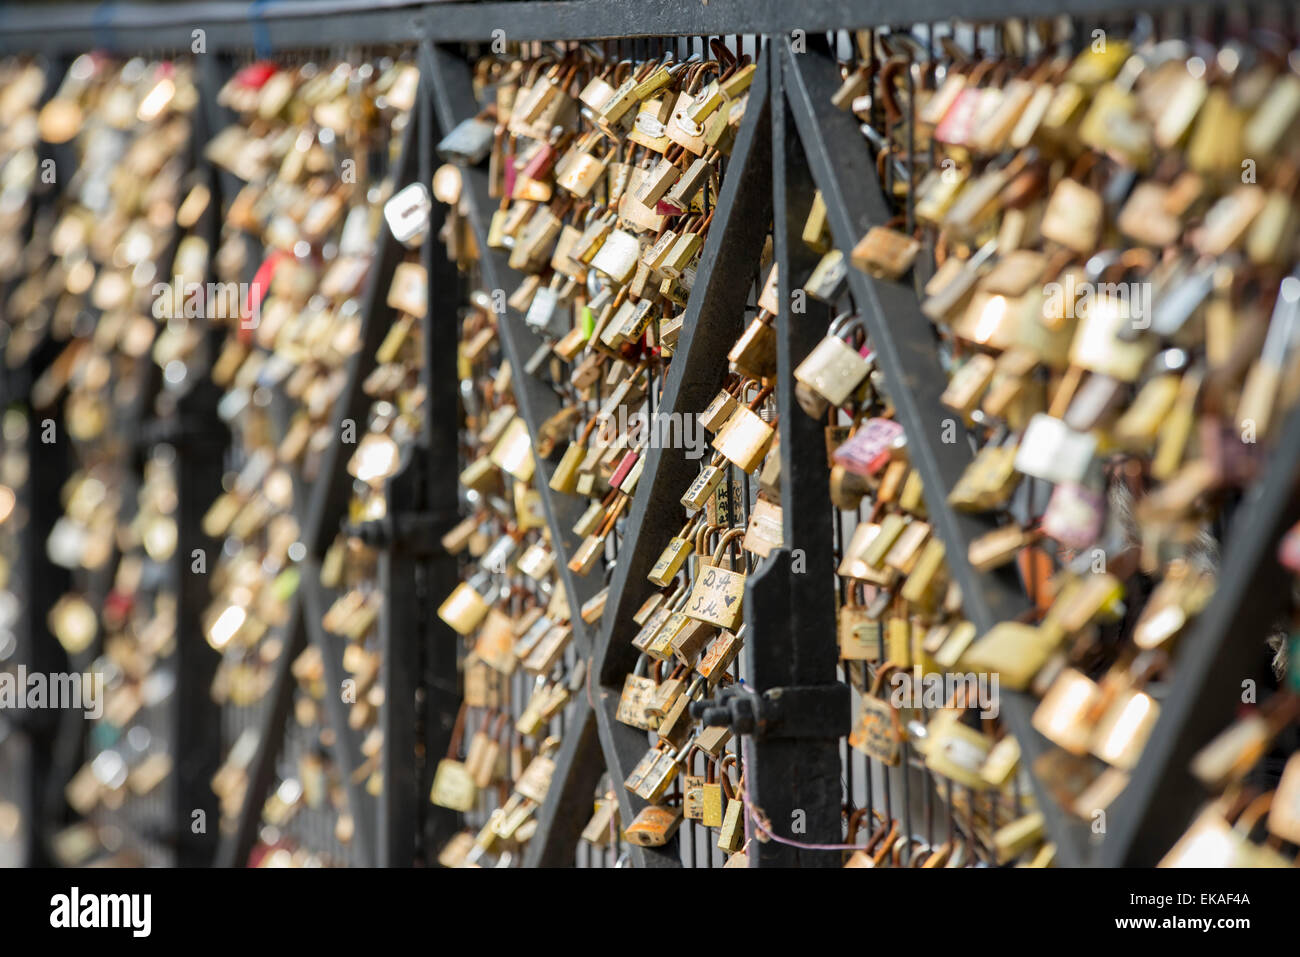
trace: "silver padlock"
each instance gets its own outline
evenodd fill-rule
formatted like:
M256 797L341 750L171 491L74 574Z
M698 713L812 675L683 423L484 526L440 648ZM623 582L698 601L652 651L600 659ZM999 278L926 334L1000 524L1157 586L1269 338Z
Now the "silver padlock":
M837 408L843 405L853 394L872 369L872 362L841 336L862 325L860 317L849 314L838 317L831 325L825 338L815 346L794 371L796 380Z
M393 237L408 248L418 247L422 242L429 225L432 208L432 198L429 190L423 183L415 182L401 189L384 204L384 216Z
M476 165L486 157L491 149L495 138L495 126L491 122L476 117L464 120L459 124L438 143L435 151L443 161L469 166Z

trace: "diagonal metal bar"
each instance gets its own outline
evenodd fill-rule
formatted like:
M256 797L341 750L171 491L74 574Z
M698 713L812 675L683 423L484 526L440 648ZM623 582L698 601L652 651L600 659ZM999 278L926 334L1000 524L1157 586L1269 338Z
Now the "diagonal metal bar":
M308 641L319 649L324 673L323 705L332 736L329 747L331 756L342 777L355 829L353 843L357 850L360 866L374 866L376 862L377 803L364 787L364 780L356 780L355 771L362 765L361 734L348 723L349 710L341 692L347 676L342 666L342 642L321 624L328 592L320 583L320 563L309 554L303 561L299 591Z
M546 798L536 815L538 826L524 853L524 868L573 866L577 840L590 817L594 793L604 769L595 713L584 695L580 694L566 717L563 739L555 758L555 768Z
M526 854L530 866L557 866L572 862L573 849L588 816L582 812L602 771L594 712L584 700L573 714L558 753L547 798L538 812L539 826ZM579 498L556 494L548 487L556 462L536 456L534 483L541 498L559 574L569 602L575 645L584 658L590 654L590 634L579 614L582 605L600 589L600 576L576 577L568 570L568 558L581 542L571 531L584 506ZM535 450L541 425L561 407L561 397L548 385L524 371L526 360L542 343L514 313L498 316L498 335L514 375L513 390ZM425 42L420 45L421 70L442 131L450 131L456 124L477 113L468 65L457 53ZM463 169L462 194L480 255L483 282L491 288L501 288L504 277L520 278L508 267L507 258L487 245L487 227L492 207L486 174L480 169ZM449 381L455 382L454 367Z
M345 428L350 422L354 433L360 430L370 402L361 385L376 365L376 353L390 326L392 311L385 300L396 268L404 257L404 249L393 235L386 221L381 222L374 259L367 277L361 308L361 346L346 362L347 381L336 403L333 415L333 440L323 451L317 479L311 489L304 522L303 540L307 551L299 593L309 641L319 648L325 674L324 702L333 735L330 752L343 777L355 828L354 840L360 860L367 865L376 861L377 803L353 774L361 762L360 735L350 727L341 694L344 678L339 643L322 625L327 591L320 585L320 560L346 514L350 483L345 467ZM419 113L412 116L404 135L394 175L395 183L409 182L418 172Z
M660 404L660 411L693 415L703 410L721 387L727 371L726 353L742 331L745 305L771 220L771 148L769 90L766 53L762 55L722 185ZM627 639L634 627L632 617L654 588L646 576L681 523L680 497L699 469L699 460L687 458L686 449L653 447L647 451L646 465L632 502L612 579L601 631L593 651L593 679L599 698L599 729L624 822L631 823L643 802L622 787L622 781L646 751L645 733L614 720L624 676L634 669L637 653ZM634 848L634 861L640 866L677 866L676 842L664 850Z
M1300 517L1300 406L1289 414L1263 475L1241 503L1220 566L1216 592L1179 644L1172 683L1156 724L1129 783L1108 815L1112 826L1103 840L1099 863L1103 866L1154 866L1172 846L1208 795L1189 770L1192 755L1229 724L1242 701L1242 680L1254 673L1265 639L1286 613L1292 575L1276 558L1279 539Z
M218 867L244 867L257 838L264 802L273 784L276 760L281 748L292 705L295 683L292 668L293 662L306 647L307 640L300 599L296 594L292 600L289 620L285 626L286 644L276 664L272 685L268 692L270 703L259 724L256 751L246 770L246 783L243 801L233 832L222 836L216 857Z
M969 542L996 526L992 516L960 513L950 507L946 496L973 456L962 422L939 401L948 380L938 361L935 335L912 290L902 283L878 280L850 266L847 279L874 348L899 420L906 430L909 458L922 477L928 514L946 547L948 568L961 589L964 612L981 632L1020 614L1029 604L1012 565L992 573L978 573L966 559ZM814 178L825 197L831 231L837 248L850 250L871 226L885 223L891 216L853 116L830 107L831 96L841 83L837 65L827 52L812 50L795 55L787 38L779 38L789 101ZM1083 826L1065 815L1035 774L1029 775L1060 861L1067 866L1081 862ZM1048 745L1029 723L1034 701L1026 693L1002 692L1001 713L1022 748L1022 760L1028 768ZM941 441L944 428L957 437L955 442Z
M386 300L395 270L405 255L385 220L380 225L375 254L367 279L361 306L361 345L346 363L346 383L335 404L332 421L334 439L323 451L316 482L311 488L301 535L307 551L299 592L309 641L320 649L326 680L325 706L333 735L331 753L344 777L355 828L354 841L363 864L375 861L377 802L352 775L361 762L360 735L349 726L340 690L345 679L337 640L326 632L321 622L325 609L326 591L319 582L320 560L347 512L350 483L346 468L345 430L350 422L354 436L361 429L370 403L362 384L376 365L376 353L390 326L392 311ZM393 175L396 183L406 183L418 174L418 138L420 127L418 112L408 122Z
M534 483L540 494L556 558L556 564L570 604L575 643L584 656L590 648L590 637L579 613L583 603L596 594L602 584L600 575L576 576L568 570L568 559L581 542L572 530L585 505L581 499L553 493L548 484L558 462L535 455L536 464ZM524 371L527 361L543 342L512 309L498 317L498 336L513 373L513 391L519 412L525 420L534 450L538 449L538 438L542 424L561 408L561 397L550 385ZM434 105L441 129L448 130L478 113L468 63L455 51L424 42L421 47L421 69L430 79ZM483 168L462 168L462 194L479 251L483 282L490 288L506 290L506 282L516 283L523 278L508 266L507 257L486 243L492 207L487 174Z
M754 272L767 236L772 213L770 118L766 52L762 53L748 104L724 177L700 261L696 282L687 305L680 335L666 379L659 411L693 416L703 410L721 387L727 371L727 353L743 329L744 312ZM655 587L646 578L662 550L681 525L680 497L699 470L700 460L688 458L685 448L648 448L645 467L633 498L599 638L594 649L595 669L601 685L614 686L634 667L637 654L629 642L615 642L613 637L628 635L633 615Z
M350 489L350 478L345 467L351 446L343 441L345 427L350 421L359 435L371 401L363 390L364 380L376 366L376 353L390 326L393 312L386 299L397 266L404 258L404 248L393 236L386 220L381 220L374 259L371 264L362 297L360 347L346 362L347 382L336 401L332 416L333 440L324 449L306 514L302 539L310 556L319 559L337 532L346 513ZM405 132L393 179L398 184L410 182L417 175L418 151L416 138L419 126L418 117L413 114Z

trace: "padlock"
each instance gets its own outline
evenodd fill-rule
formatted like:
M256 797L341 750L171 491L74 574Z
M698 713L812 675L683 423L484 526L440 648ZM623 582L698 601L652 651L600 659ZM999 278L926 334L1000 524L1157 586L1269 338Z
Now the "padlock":
M703 776L693 773L695 755L701 752L698 746L691 746L683 766L686 772L682 777L682 785L683 799L682 803L683 817L688 820L702 820L704 811L704 788L716 782L716 761L710 755L704 754L706 768Z
M422 318L427 310L428 292L428 276L423 266L418 263L405 262L397 264L387 296L387 304L400 311L408 313L418 318Z
M554 339L563 335L567 330L567 316L560 308L562 297L562 284L565 277L557 271L547 286L539 288L533 297L525 314L525 322L528 327L541 335Z
M729 547L745 534L743 529L731 529L720 538L709 565L700 568L689 599L684 608L685 615L707 622L725 631L735 631L743 620L743 605L746 577L745 572L731 569ZM721 567L723 555L727 555L727 567Z
M743 628L735 632L722 630L695 664L695 671L707 678L711 687L716 686L721 680L738 656L743 646Z
M714 762L711 769L715 769L716 779L706 781L701 790L701 824L706 827L720 827L723 822L729 792L734 794L728 775L729 769L735 766L737 759L735 754L729 753ZM724 792L723 779L727 781Z
M432 208L432 197L425 183L417 182L404 187L389 199L384 206L384 216L393 237L408 248L419 247L428 228Z
M752 379L772 378L776 372L776 333L771 324L772 315L760 310L728 353L728 359L732 370Z
M487 575L480 573L466 582L460 582L438 609L438 615L446 624L463 636L471 635L487 615L492 603L496 598L496 589L487 589L489 579Z
M719 391L719 392L699 416L699 422L708 432L717 433L731 416L737 406L737 398L744 386L744 380L740 380Z
M682 694L676 700L664 715L656 731L660 741L678 749L687 743L694 723L689 714L689 704L696 699L707 682L701 676Z
M484 159L492 148L495 136L495 124L481 117L472 117L463 121L439 141L436 148L437 155L445 162L466 166L475 166Z
M882 657L880 621L872 618L867 607L858 603L858 583L851 579L847 584L845 601L838 610L837 627L840 659L878 662Z
M695 512L705 507L708 502L715 494L725 478L724 459L718 454L696 477L681 498L679 503L690 512Z
M711 444L714 449L744 472L751 473L760 466L770 448L776 433L774 425L764 420L756 410L772 391L764 386L746 406L738 406L725 424L714 437Z
M675 620L678 612L664 627L647 649L653 653L669 653L679 662L689 667L693 666L703 649L715 634L714 628L705 622L682 615L682 621Z
M493 464L519 481L526 483L531 481L535 465L530 438L525 421L520 416L514 416L510 421L493 447L489 457Z
M593 814L581 833L581 838L596 847L606 847L611 841L611 831L618 830L619 813L617 801L613 797L612 793L607 793L606 797L596 800Z
M667 587L677 575L693 551L693 537L701 515L697 515L687 522L678 535L673 537L663 551L647 576L651 582L661 587Z
M732 788L727 773L722 773L721 778L726 799L726 806L719 829L717 847L729 854L738 851L744 843L745 832L744 775L742 774L738 783Z
M674 145L659 161L643 180L637 193L638 201L652 209L680 178L682 171L675 161L683 154L682 148Z
M635 819L623 832L624 838L631 843L645 847L658 847L667 844L675 834L682 820L682 811L680 806L667 807L652 804L642 808Z
M662 799L675 779L679 770L678 755L672 750L657 745L649 754L654 756L636 787L630 789L639 797L653 804Z
M556 465L548 485L554 491L565 494L575 494L579 473L579 468L587 453L587 442L598 421L598 417L593 416L586 424L578 439L570 442L560 460Z
M698 255L703 245L706 231L713 217L713 209L708 214L700 218L690 227L676 238L660 264L659 271L668 278L677 279L682 277Z
M825 253L804 285L804 291L813 298L826 303L834 303L842 292L847 274L847 262L842 252L837 249L832 249Z
M640 629L630 643L639 651L644 653L675 612L679 611L689 595L689 590L685 588L684 576L674 588L654 609L641 625Z
M784 545L784 519L782 507L776 502L761 496L755 501L742 541L742 546L745 550L764 558Z
M876 277L898 280L911 268L921 249L920 241L914 237L883 226L874 226L867 232L850 253L850 261L854 267Z
M794 374L796 381L806 386L836 409L843 405L861 384L871 370L872 362L841 337L846 333L861 327L861 319L850 314L837 318L832 324L825 339L819 342L795 369Z
M651 730L656 723L646 714L646 706L654 692L656 684L654 680L644 674L647 660L644 656L639 656L635 670L626 676L615 715L617 721L644 730Z
M655 691L646 705L646 714L653 719L662 720L680 695L684 693L687 687L688 674L684 666L677 664L668 677L657 683Z
M901 424L891 419L873 416L856 429L849 439L837 447L832 455L832 463L869 479L876 474L888 464L894 454L906 444Z
M690 209L692 202L702 189L715 175L715 165L718 153L711 149L705 155L696 158L679 177L666 195L660 200L659 209L666 207L676 213L684 213Z
M463 738L467 706L462 702L454 725L446 756L439 761L433 781L430 798L432 803L464 813L470 810L476 801L478 789L468 768L457 757L460 751Z

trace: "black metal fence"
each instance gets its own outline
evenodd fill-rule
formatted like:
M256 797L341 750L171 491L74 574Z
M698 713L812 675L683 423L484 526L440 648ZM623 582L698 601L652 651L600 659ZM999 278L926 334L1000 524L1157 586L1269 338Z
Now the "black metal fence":
M783 302L817 264L799 237L816 189L825 197L832 241L843 250L895 215L853 115L827 106L841 79L836 54L848 46L847 30L901 26L931 43L961 27L996 47L998 21L1045 15L1037 1L712 0L365 4L333 2L15 8L0 14L0 52L44 55L56 69L81 50L174 52L194 56L202 78L197 143L216 131L215 92L239 59L378 47L403 52L421 67L421 91L394 165L396 182L431 181L436 139L477 112L469 57L480 44L601 40L628 52L684 51L715 36L756 54L759 71L726 173L673 363L665 381L650 388L665 412L701 410L721 385L728 349L755 308L755 264L771 226ZM798 842L760 841L749 850L756 866L835 866L844 840L843 806L879 808L933 846L953 838L954 828L1015 817L1023 795L1009 809L933 779L905 748L901 769L891 770L846 746L847 727L825 716L847 714L848 691L837 659L833 554L855 524L827 508L823 425L798 413L792 387L779 389L785 546L768 562L751 564L748 646L739 671L771 719L743 749L753 799L773 823L807 815ZM356 833L338 855L360 865L429 863L463 821L427 802L435 756L446 750L460 701L454 636L432 610L457 581L457 562L435 543L458 520L456 482L458 308L467 284L433 242L419 253L429 278L423 369L427 408L416 454L389 486L389 517L374 533L382 594L383 789L375 799L354 773L365 761L336 694L323 699ZM219 718L208 694L215 661L200 637L206 583L175 569L178 600L171 748L178 766L170 785L169 864L245 863L257 838L264 804L304 745L293 733L294 660L306 647L320 648L327 686L340 683L338 642L319 623L334 596L318 584L320 563L347 514L348 481L337 443L325 452L316 482L296 496L307 550L269 692L256 709ZM1250 662L1286 591L1270 554L1296 515L1295 479L1300 472L1300 413L1293 412L1257 489L1228 536L1218 589L1188 636L1158 724L1104 841L1063 811L1037 775L1034 795L1060 863L1152 864L1172 842L1195 807L1188 758L1231 717L1224 688ZM578 840L597 789L615 792L626 824L641 806L620 784L645 750L644 736L613 718L623 680L635 665L635 651L622 639L651 589L645 575L679 523L678 496L695 466L671 450L651 449L613 561L605 616L590 629L577 619L569 663L586 662L586 686L555 724L563 744L526 865L714 866L722 859L691 823L666 848L591 848ZM990 520L952 509L946 496L973 457L973 441L938 442L945 375L914 288L849 269L848 287L875 351L968 618L982 632L1026 609L1026 594L1014 572L979 573L966 559L968 543L993 527ZM197 389L151 437L175 449L179 534L176 561L212 544L199 528L228 446L213 392ZM33 492L57 487L68 469L58 450L33 440L28 422L28 519L16 568L27 586L20 638L31 662L62 654L42 626L62 582L43 548L58 505ZM368 402L361 389L392 316L383 298L404 251L384 225L362 302L362 341L333 414L335 426L364 419ZM218 819L209 781L227 750L246 728L256 731L238 823L217 842L175 827L176 808L203 808ZM61 787L56 730L35 722L21 729L29 756L30 862L49 859L50 787ZM1093 24L1124 26L1144 10L1173 30L1214 29L1215 15L1199 5L1058 0L1050 13L1075 18L1077 37ZM500 343L515 372L515 399L534 439L562 399L548 383L522 373L540 340L513 312L500 323ZM570 530L578 508L546 488L556 462L540 461L537 483L570 607L580 608L604 582L563 571L577 543ZM494 289L515 285L504 255L486 245L492 202L484 170L465 169L464 204L481 252L479 282ZM815 305L810 316L777 318L781 383L823 335L831 311ZM1049 747L1031 725L1032 698L1004 691L1002 715L1029 765ZM6 375L5 401L19 403L53 357L47 349ZM219 211L238 189L209 168L213 247ZM330 822L303 820L315 843L331 844ZM1283 16L1284 5L1259 4L1256 17ZM794 552L808 556L806 571L790 569Z

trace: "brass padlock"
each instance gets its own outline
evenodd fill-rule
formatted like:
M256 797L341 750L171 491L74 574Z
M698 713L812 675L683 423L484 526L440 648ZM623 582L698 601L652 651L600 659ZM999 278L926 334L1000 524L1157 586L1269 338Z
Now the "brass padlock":
M667 545L647 576L651 582L661 587L667 587L676 576L694 550L693 545L693 536L701 514L697 513Z
M728 353L728 359L733 370L747 377L755 379L770 378L776 374L776 333L771 323L772 315L761 309Z
M708 432L717 433L731 416L737 406L737 398L744 386L745 381L741 380L721 390L699 416L699 422Z
M730 568L729 546L745 534L743 529L732 529L721 537L708 566L700 568L689 599L684 608L685 615L707 622L729 632L737 629L743 620L743 602L745 591L746 573ZM720 566L724 555L728 555L726 568Z
M681 505L689 511L694 512L704 508L715 494L726 477L722 456L715 456L715 460L703 468L680 499Z
M891 662L878 669L869 692L861 697L862 712L848 739L851 746L888 766L896 766L900 763L902 742L904 738L902 722L898 712L891 703L880 696L888 676L896 671L896 665Z
M748 405L738 407L712 441L711 446L744 472L751 473L759 467L770 448L776 433L774 424L764 421L756 410L772 391L769 387L763 387Z
M665 845L675 834L682 820L682 810L680 806L666 807L651 804L645 807L638 813L636 818L624 831L624 838L635 845L646 847L656 847Z
M489 590L484 594L480 593L479 588L486 588L488 576L481 574L468 581L459 583L445 601L439 606L438 615L446 624L462 635L469 636L486 617L496 594L495 589Z

